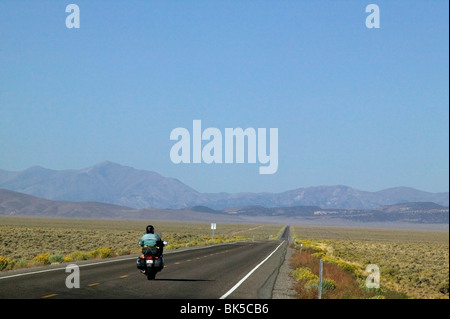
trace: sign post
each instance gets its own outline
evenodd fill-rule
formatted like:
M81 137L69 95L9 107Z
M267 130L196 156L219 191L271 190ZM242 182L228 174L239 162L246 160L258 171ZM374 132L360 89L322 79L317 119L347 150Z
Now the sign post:
M320 259L319 271L319 275L318 292L318 299L321 299L322 295L322 279L323 265L323 261L324 260Z
M216 228L216 223L211 223L212 236L212 240L214 240L214 231Z

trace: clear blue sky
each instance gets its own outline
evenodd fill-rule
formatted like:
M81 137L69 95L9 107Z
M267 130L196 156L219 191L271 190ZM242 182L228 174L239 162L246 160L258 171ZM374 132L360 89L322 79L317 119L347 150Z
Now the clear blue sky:
M433 192L449 191L449 1L368 1L252 0L140 1L34 1L0 0L0 169L19 171L35 165L53 169L85 168L106 160L176 178L202 192L270 191L279 192L300 187L340 184L374 192L389 187L406 186ZM276 175L258 175L259 164L173 164L169 155L173 142L168 139L173 128L184 127L192 131L193 119L201 119L203 128L215 127L223 131L227 127L278 128L279 165ZM66 29L66 5L76 3L80 9L80 29ZM380 29L366 29L366 5L376 3L380 9Z

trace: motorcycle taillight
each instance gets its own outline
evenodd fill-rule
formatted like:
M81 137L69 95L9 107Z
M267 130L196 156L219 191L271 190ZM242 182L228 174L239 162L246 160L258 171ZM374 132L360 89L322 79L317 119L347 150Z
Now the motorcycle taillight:
M146 256L147 261L148 260L152 260L154 258L151 256Z

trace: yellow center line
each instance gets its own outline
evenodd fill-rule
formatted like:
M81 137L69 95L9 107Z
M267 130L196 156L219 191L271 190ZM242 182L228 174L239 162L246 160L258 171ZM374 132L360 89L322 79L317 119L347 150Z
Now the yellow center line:
M50 295L46 295L41 297L42 299L49 298L56 296L58 294L48 294Z
M96 286L100 284L98 282L96 283L92 283L87 286L91 287Z
M129 276L127 275L124 275L120 276L120 278L127 278Z

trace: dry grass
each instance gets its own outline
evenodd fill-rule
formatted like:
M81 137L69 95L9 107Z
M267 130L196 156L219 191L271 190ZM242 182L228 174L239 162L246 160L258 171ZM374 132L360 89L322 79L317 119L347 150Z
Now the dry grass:
M448 298L449 276L449 231L441 231L374 229L351 228L337 227L309 227L294 226L298 244L302 242L305 247L312 247L319 252L316 256L323 255L325 260L330 260L355 272L355 278L364 279L367 275L364 268L370 264L377 264L380 269L380 283L384 296L388 298L400 298L403 294L413 298L425 299L430 298Z
M146 225L153 224L156 229L169 244L165 249L177 249L183 247L195 246L243 240L257 240L266 239L271 235L276 236L284 226L278 225L230 224L218 223L214 235L214 240L211 239L210 223L171 222L127 220L60 219L56 218L0 217L0 270L45 263L49 256L55 263L65 258L80 258L84 259L99 256L122 255L139 253L138 239L143 235Z
M367 291L362 287L355 276L345 271L337 265L328 263L323 263L323 278L324 282L331 280L334 284L329 288L324 287L322 291L322 299L344 299L367 298L371 298L377 295L375 292ZM292 269L307 268L317 277L319 276L319 258L313 256L314 251L311 249L303 249L301 255L299 250L292 256L291 263ZM295 278L299 279L294 288L297 293L297 297L301 299L318 299L318 287L317 282L313 285L306 280L301 280L301 278Z

